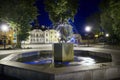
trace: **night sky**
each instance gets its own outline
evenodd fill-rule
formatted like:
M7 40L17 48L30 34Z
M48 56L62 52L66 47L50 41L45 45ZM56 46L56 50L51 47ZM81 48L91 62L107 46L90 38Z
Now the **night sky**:
M79 5L78 11L76 15L75 16L73 26L74 24L73 28L76 29L76 32L82 34L85 32L84 29L85 25L86 26L85 22L87 17L88 17L93 14L97 12L99 12L99 4L101 0L80 0ZM47 12L45 12L45 10L43 2L45 0L37 0L36 4L38 9L38 11L40 15L38 16L38 20L40 27L41 25L50 26L52 29L52 22L50 20Z

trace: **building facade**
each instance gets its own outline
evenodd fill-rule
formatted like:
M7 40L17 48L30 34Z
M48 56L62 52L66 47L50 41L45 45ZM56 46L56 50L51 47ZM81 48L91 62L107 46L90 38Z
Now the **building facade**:
M8 32L2 32L4 31L0 30L0 44L3 44L5 40L5 44L9 44L9 45L13 44L13 39L14 37L13 33L14 35L14 31L11 29L10 28Z
M45 42L44 39L44 32L42 30L38 29L35 29L30 32L29 40L27 40L31 43L44 43Z
M30 30L30 35L27 41L23 41L26 43L35 44L50 43L58 43L58 40L59 36L57 35L58 33L56 30L52 29L47 30L43 31L40 29L35 29L31 31Z

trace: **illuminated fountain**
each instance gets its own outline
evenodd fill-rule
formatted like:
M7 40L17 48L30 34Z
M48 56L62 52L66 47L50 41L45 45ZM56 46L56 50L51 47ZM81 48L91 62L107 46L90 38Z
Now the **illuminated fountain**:
M104 69L106 68L100 68L102 67L98 65L100 64L95 64L98 63L111 62L111 56L109 59L110 54L97 53L95 52L76 50L73 49L73 44L71 43L66 43L71 37L67 31L70 31L69 25L65 24L60 24L58 27L58 31L61 33L57 35L60 36L60 43L57 43L52 46L53 48L52 50L48 50L42 51L44 50L38 51L40 50L27 52L15 54L12 54L5 58L1 60L1 70L2 70L1 72L6 75L11 76L18 78L22 80L34 80L32 79L39 80L78 80L103 80L101 76L102 75L102 76L107 74L108 75L110 74L108 73L103 73L103 71L108 71ZM106 76L105 80L108 77ZM119 67L115 68L118 69L118 68ZM98 72L99 70L100 72L100 73ZM109 67L108 70L110 69ZM115 72L114 70L113 73ZM91 79L94 78L96 79ZM102 74L101 73L102 70ZM96 76L97 74L97 78ZM109 58L106 58L107 57ZM14 75L15 74L17 75Z
M41 54L38 58L31 61L24 61L23 59L23 62L27 64L40 65L49 65L47 64L54 65L51 67L64 66L83 65L91 65L96 63L96 60L95 62L94 58L87 56L75 55L76 53L73 49L73 44L71 43L66 43L69 41L73 38L72 26L71 26L68 24L61 24L55 29L59 32L61 33L57 33L58 35L59 37L60 35L59 42L60 43L55 43L53 46L53 52L51 52L51 56L42 57L42 56Z
M110 62L111 60L109 59L101 58L97 56L93 56L95 55L88 53L90 52L80 51L74 51L75 54L73 56L73 60L71 61L57 61L57 62L52 60L55 58L52 56L52 51L40 51L38 55L36 51L34 54L36 54L31 56L26 57L26 56L24 57L24 55L29 55L31 53L26 53L22 54L23 56L23 57L17 59L18 62L21 62L27 64L35 65L43 67L45 66L50 68L53 67L53 68L58 67L63 67L70 66L68 67L73 66L80 66L80 65L84 66L93 65L97 63L106 62Z
M60 32L60 36L59 43L55 43L53 46L53 50L54 62L56 64L60 62L61 62L61 64L65 63L66 62L70 62L74 60L74 56L73 45L72 43L67 43L67 42L72 36L72 26L68 25L70 24L64 23L63 24L59 24L56 30L58 30Z
M70 24L64 23L63 24L59 24L56 29L58 32L59 30L60 36L60 40L58 40L62 43L64 43L68 41L72 38L73 34L72 26Z

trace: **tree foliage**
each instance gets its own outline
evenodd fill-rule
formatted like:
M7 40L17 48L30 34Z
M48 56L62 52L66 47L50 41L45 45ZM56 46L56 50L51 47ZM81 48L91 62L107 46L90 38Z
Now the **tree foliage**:
M119 25L120 21L120 1L118 0L103 0L103 2L102 2L100 7L101 9L101 24L108 33L110 33L111 37L113 37L114 39L114 37L118 39L120 39L120 23Z
M119 38L120 40L120 1L116 0L111 0L110 3L110 12L111 10L110 14L111 12L111 17L113 21L113 26L112 24L114 32Z
M100 26L101 28L100 23L100 14L98 13L94 13L94 14L89 16L86 21L86 24L90 26L92 26L92 27L94 34L99 34L100 32Z
M79 0L46 0L44 1L45 5L45 8L46 10L49 14L49 16L55 27L56 29L56 27L60 27L59 32L60 30L61 36L61 41L66 41L64 42L68 41L66 40L70 38L71 34L68 32L72 32L70 31L72 27L67 25L65 28L66 23L67 24L68 24L68 20L69 18L73 20L76 13L77 13L78 3ZM64 25L65 26L57 26L60 24Z
M100 14L101 20L101 25L104 29L105 31L110 33L111 35L113 33L113 29L112 22L113 24L112 18L110 13L111 11L110 12L110 8L109 4L110 0L103 0L103 1L100 6L101 10L101 16Z
M30 27L30 22L34 19L36 18L37 14L37 10L35 6L33 6L35 2L35 0L0 0L0 20L5 21L11 25L11 27L13 27L17 32L17 37L19 41L18 43L19 43L23 40L26 40L29 34L28 31L29 33Z
M55 23L62 22L66 21L70 18L74 19L74 15L76 14L78 6L78 1L80 0L45 0L44 4L45 2L45 8L46 10L49 14L49 16L52 22Z

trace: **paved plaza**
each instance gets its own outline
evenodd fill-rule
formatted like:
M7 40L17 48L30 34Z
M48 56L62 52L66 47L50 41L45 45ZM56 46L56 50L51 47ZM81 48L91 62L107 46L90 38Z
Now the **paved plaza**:
M38 44L40 45L27 45L25 46L29 47L33 46L33 48L29 49L20 49L6 50L0 50L0 55L11 54L22 53L26 52L35 51L48 50L52 50L52 44L44 44L46 45L42 44ZM120 50L112 49L111 49L101 46L97 45L99 46L96 45L94 46L89 47L85 46L80 46L74 47L74 50L79 50L92 51L98 52L109 53L113 54L118 53L120 53Z
M19 53L32 51L36 51L37 49L37 51L42 50L52 50L52 44L44 44L46 45L42 44L37 45L39 44L36 45L25 45L26 48L29 47L32 49L24 49L25 48L21 49L17 49L5 50L0 50L0 55L7 54ZM115 53L119 53L120 51L120 50L116 49L118 50L114 49L110 49L106 47L103 47L103 45L101 46L102 45L97 45L88 47L84 45L79 45L81 46L74 47L74 50L81 50L94 51L99 51L97 52L101 51L100 52L112 53L110 52ZM32 46L32 48L30 47ZM23 47L24 47L24 46L23 45Z
M2 59L2 56L5 55L14 54L28 52L35 51L48 50L52 50L52 44L44 44L46 45L42 44L38 44L40 45L26 45L28 47L32 47L33 46L33 48L29 49L21 49L7 50L0 50L0 55L1 57L0 58ZM120 54L120 50L110 49L109 49L105 47L101 46L97 45L99 46L96 45L94 46L89 46L91 47L84 46L80 46L74 47L74 50L90 51L98 52L110 54ZM3 75L4 76L0 75L0 80L10 80L8 78ZM13 80L14 80L14 78L10 78ZM116 80L120 80L118 79L113 79ZM15 80L17 80L16 78ZM77 67L76 68L77 70Z

